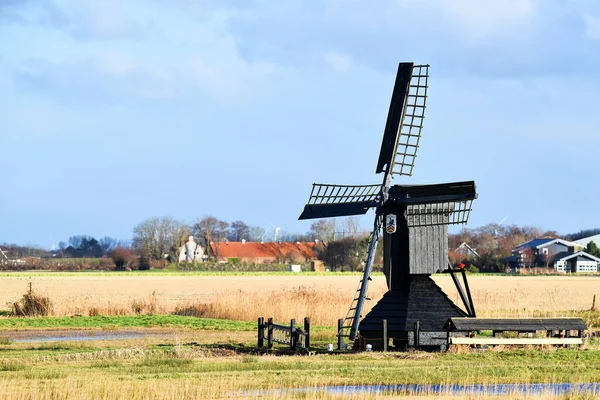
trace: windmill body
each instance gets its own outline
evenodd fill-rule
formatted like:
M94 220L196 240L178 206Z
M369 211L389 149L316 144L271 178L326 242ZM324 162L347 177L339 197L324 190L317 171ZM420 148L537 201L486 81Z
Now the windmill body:
M388 333L398 347L406 346L416 322L426 332L441 332L448 318L474 315L473 302L468 303L464 294L453 276L465 305L466 312L453 303L431 278L431 274L448 270L448 225L467 223L473 200L477 197L475 185L473 181L424 185L390 185L393 175L411 176L422 131L427 95L429 66L400 62L396 78L376 172L384 174L382 185L343 185L315 184L300 219L321 218L365 214L370 208L376 211L364 273L340 334L354 340L359 337L373 343L382 338L382 321L387 320ZM384 270L388 291L363 319L362 315L376 247L383 226Z

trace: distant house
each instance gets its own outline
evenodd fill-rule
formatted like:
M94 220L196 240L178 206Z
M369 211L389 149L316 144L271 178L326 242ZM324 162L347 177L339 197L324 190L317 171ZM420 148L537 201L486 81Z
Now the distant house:
M460 254L466 257L477 258L481 257L480 256L477 252L476 250L471 247L465 242L464 242L454 250L455 253Z
M582 251L579 252L566 254L560 253L555 256L553 261L556 271L561 272L568 272L572 273L577 272L600 272L600 259Z
M199 262L204 261L205 257L204 250L202 246L195 242L193 236L189 236L188 240L180 249L178 260L180 262Z
M211 253L221 262L226 262L232 259L238 260L242 262L262 264L263 263L304 262L309 262L316 259L316 247L321 245L314 242L248 242L244 241L238 242L211 242L210 247Z
M537 238L517 246L512 252L512 256L507 259L507 262L513 270L518 270L525 267L545 267L552 268L556 271L565 273L590 272L600 272L600 259L593 256L581 250L581 246L573 242L555 238Z

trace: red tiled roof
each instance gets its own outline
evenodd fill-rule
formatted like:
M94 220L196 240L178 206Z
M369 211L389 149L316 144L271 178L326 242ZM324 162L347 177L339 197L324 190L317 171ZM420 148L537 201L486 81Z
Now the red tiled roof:
M293 255L297 258L307 258L311 259L315 257L314 248L316 242L282 242L284 243L268 242L263 243L259 242L212 242L210 245L213 253L219 257L226 258L273 258L283 256Z

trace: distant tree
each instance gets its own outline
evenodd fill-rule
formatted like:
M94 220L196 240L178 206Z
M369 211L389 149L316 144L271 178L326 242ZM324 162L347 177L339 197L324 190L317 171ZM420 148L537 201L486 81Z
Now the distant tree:
M204 246L207 250L207 254L212 257L218 257L218 254L212 254L211 242L221 242L226 240L229 229L229 225L226 221L222 221L212 216L206 216L195 223L192 227L192 232L199 240L200 244Z
M586 245L585 252L596 257L599 257L600 259L600 250L596 244L592 241L591 241Z
M550 263L552 262L553 257L554 256L547 253L542 253L540 256L541 261L543 262L546 268L549 268Z
M578 232L565 235L565 238L571 241L573 241L587 237L588 237L600 234L600 228L597 228L593 229L588 229L582 230Z
M166 257L172 261L177 261L180 248L185 242L190 234L190 229L186 224L171 217L155 217L147 219L134 227L133 234L134 232L133 243L134 247L140 255L146 260L160 260Z
M319 258L334 271L338 269L342 271L345 269L353 271L360 270L366 258L368 239L364 238L351 237L347 237L340 240L330 241L327 247L324 247L319 255Z
M109 255L115 264L116 270L125 270L129 265L133 264L136 260L136 256L134 251L130 249L122 247L117 247L109 251Z
M258 242L264 240L265 233L265 229L261 227L255 226L253 226L249 228L249 240L252 241Z
M84 236L81 241L79 249L83 257L100 257L104 254L102 249L99 243L95 238L91 237Z
M320 219L320 220L313 222L310 227L309 234L311 237L320 241L326 246L331 242L335 240L336 225L336 221L333 219Z
M30 246L21 246L14 244L10 244L4 243L0 245L0 246L8 258L12 259L16 259L22 257L50 257L51 253L41 248L29 245Z
M229 228L229 232L228 239L232 241L236 241L238 242L243 239L250 240L250 228L244 221L239 220L231 223Z
M281 242L305 242L312 241L312 237L310 235L284 231L280 231L278 237L278 241Z
M99 244L103 254L108 255L110 251L118 247L128 247L126 246L122 246L122 243L118 240L114 238L106 236L99 240Z
M200 241L202 245L208 247L213 240L218 236L217 232L219 228L219 220L212 216L207 216L195 222L192 227L192 232Z
M523 257L523 263L525 267L529 267L530 268L535 266L536 260L536 256L534 250L530 248L527 248L522 251Z
M82 245L83 240L88 238L88 236L84 235L75 235L68 238L68 245L75 249L80 249Z

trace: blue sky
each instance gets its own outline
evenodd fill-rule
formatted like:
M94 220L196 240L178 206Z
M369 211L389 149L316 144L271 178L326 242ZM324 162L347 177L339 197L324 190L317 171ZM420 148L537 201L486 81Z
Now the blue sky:
M311 222L297 221L313 182L360 184L381 182L375 169L396 69L400 60L431 64L429 102L416 166L412 178L395 179L395 183L430 183L475 179L479 193L469 226L473 227L505 219L505 223L537 226L565 233L600 226L597 216L598 189L595 176L600 167L599 149L600 51L600 3L594 0L399 0L247 1L185 0L1 0L0 7L0 165L2 184L0 199L0 242L49 246L76 234L130 238L133 226L148 217L168 215L189 222L206 215L267 227L272 224L291 232L305 232ZM365 227L370 226L370 216L361 219Z

